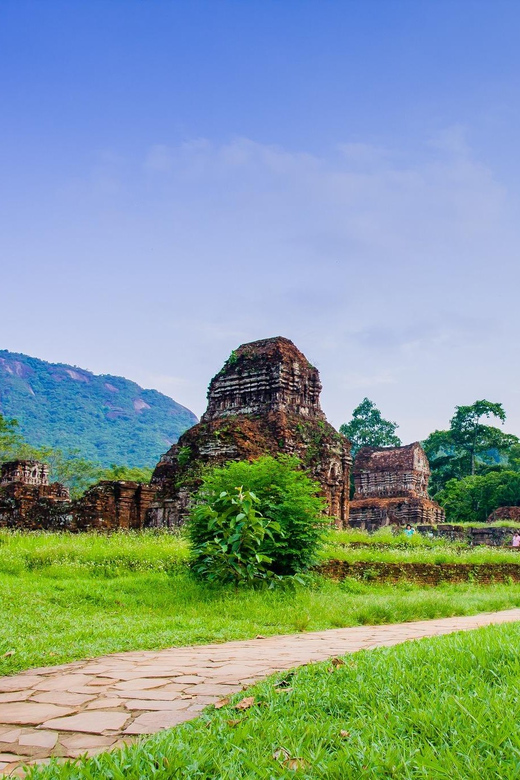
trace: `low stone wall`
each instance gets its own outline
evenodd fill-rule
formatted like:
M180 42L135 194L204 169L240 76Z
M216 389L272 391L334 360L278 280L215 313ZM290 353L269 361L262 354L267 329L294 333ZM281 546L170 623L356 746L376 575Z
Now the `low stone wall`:
M462 541L467 543L472 546L484 545L489 546L509 546L514 530L512 528L497 526L476 527L447 524L440 524L435 527L427 525L418 525L417 530L421 533L447 539L451 541Z
M438 585L444 583L472 582L480 584L486 584L510 582L520 582L520 551L518 563L490 564L446 563L439 564L421 563L399 563L366 561L350 562L335 560L330 560L316 568L318 572L333 579L342 580L350 577L358 580L376 582L396 582L404 580L426 585Z

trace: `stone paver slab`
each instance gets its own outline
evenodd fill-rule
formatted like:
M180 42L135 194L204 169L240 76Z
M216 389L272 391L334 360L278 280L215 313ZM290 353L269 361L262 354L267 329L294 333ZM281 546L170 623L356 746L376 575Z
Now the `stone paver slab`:
M21 735L18 741L19 746L31 746L49 748L53 748L57 742L58 736L57 732L49 731L41 731Z
M15 691L8 693L4 693L0 694L0 704L24 701L32 695L32 690L28 689L29 690Z
M71 709L47 703L35 703L29 702L6 704L2 705L0 716L2 724L38 725L43 721L51 718L68 715L74 711Z
M44 728L55 729L61 731L84 732L96 734L101 734L105 731L116 731L120 730L129 718L129 713L110 711L111 712L98 711L94 712L83 712L76 715L51 719L42 724Z
M23 690L30 688L42 681L42 677L22 674L10 677L0 677L0 692L10 692Z
M86 734L73 734L75 735L66 736L61 738L61 742L64 747L74 749L85 749L97 747L107 747L113 745L116 741L117 738L113 736L101 736Z
M126 729L124 733L137 735L144 734L152 734L164 729L173 727L193 718L194 714L184 711L161 711L157 712L148 712L136 718L130 726Z
M32 695L31 701L43 703L53 703L64 706L78 707L90 701L95 697L96 693L94 690L91 694L92 695L72 693L68 691L56 690L52 690Z
M140 678L138 679L128 680L114 684L114 690L143 690L157 688L165 685L172 681L170 678Z
M86 710L108 709L121 707L124 703L124 700L120 698L110 698L102 698L98 700L92 701L86 706Z
M137 700L131 699L124 702L126 708L130 710L161 711L165 711L182 710L187 709L192 699L180 699L173 701L161 701Z

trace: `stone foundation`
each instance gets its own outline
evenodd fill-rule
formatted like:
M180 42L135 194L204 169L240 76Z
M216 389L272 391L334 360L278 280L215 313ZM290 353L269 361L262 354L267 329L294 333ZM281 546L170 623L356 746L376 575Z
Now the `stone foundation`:
M491 523L495 522L499 520L508 520L518 522L520 522L520 507L516 506L505 506L497 508L488 518L487 521Z
M425 498L405 498L371 499L353 500L350 505L350 511L349 526L369 531L373 531L388 525L403 525L434 524L443 523L445 519L444 511L437 503Z

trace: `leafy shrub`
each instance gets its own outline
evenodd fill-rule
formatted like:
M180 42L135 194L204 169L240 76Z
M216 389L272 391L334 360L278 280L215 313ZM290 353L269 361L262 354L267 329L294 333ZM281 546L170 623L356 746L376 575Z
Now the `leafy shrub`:
M319 485L300 469L300 462L297 457L282 455L277 458L266 456L251 462L244 461L229 463L222 467L216 467L207 472L203 479L203 483L195 498L194 505L188 524L188 532L194 553L196 571L199 559L196 551L216 537L223 539L223 530L211 512L220 512L224 508L220 503L223 493L228 497L237 495L236 488L240 487L245 492L252 492L258 501L253 508L262 516L265 533L254 553L269 558L269 564L265 569L277 575L291 575L306 570L315 563L329 522L323 516L325 501L318 495Z
M200 503L194 508L190 528L190 534L193 544L193 570L201 578L220 583L232 582L236 585L251 584L257 580L264 580L275 576L269 566L272 562L271 558L261 551L264 540L273 538L272 534L281 530L279 524L263 517L255 506L259 501L255 494L240 487L235 490L234 495L224 491L211 503Z

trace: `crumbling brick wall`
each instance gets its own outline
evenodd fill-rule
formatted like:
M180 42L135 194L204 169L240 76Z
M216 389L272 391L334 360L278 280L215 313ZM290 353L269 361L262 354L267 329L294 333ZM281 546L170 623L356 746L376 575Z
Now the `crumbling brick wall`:
M0 472L0 527L17 528L29 530L45 529L51 527L63 527L67 524L70 510L70 498L68 489L60 483L49 483L48 472L48 465L32 460L19 460L2 464Z
M148 485L131 481L102 481L91 487L80 499L72 503L70 530L80 531L93 530L109 531L122 529L129 530L138 530L143 528L147 511L151 503L155 490Z

